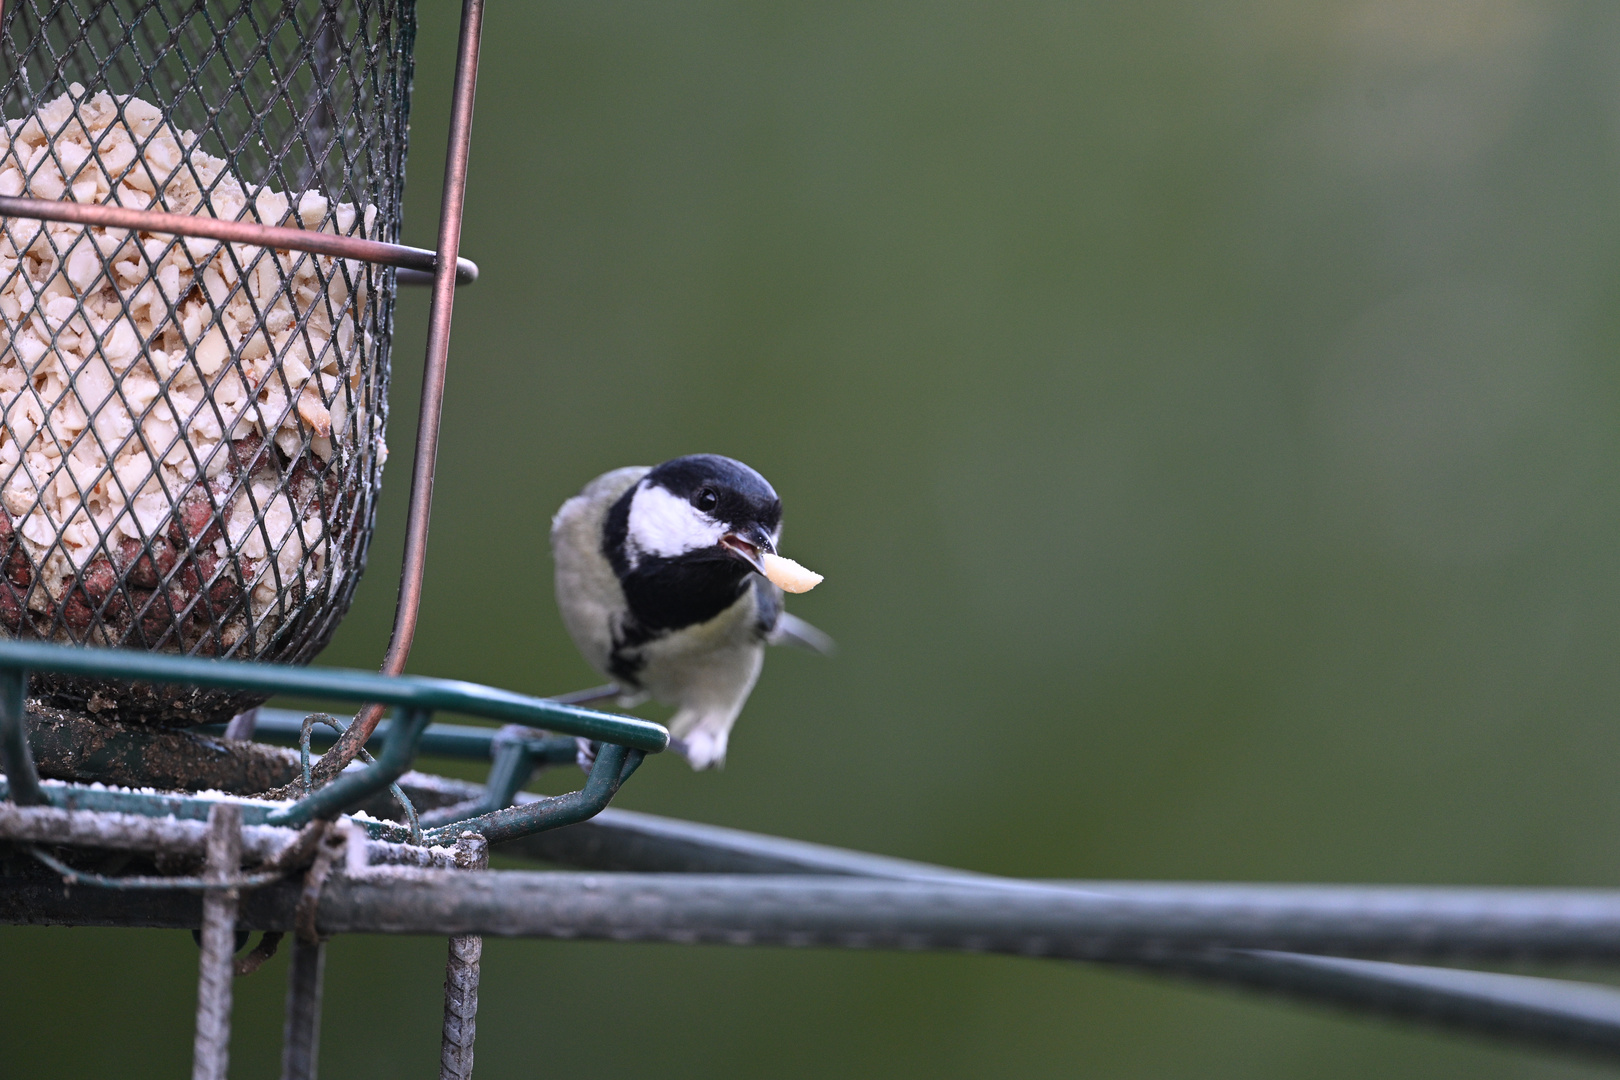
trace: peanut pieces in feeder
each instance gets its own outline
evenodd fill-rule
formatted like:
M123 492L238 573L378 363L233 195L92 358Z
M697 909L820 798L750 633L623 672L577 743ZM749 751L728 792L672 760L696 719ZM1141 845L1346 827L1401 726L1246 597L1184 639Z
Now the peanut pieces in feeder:
M366 275L358 264L328 257L123 230L12 218L0 225L0 515L0 625L16 633L26 619L45 636L109 644L229 652L250 628L262 638L324 573L336 573L326 536L337 484L331 464L362 438L381 438L374 419L359 414L357 351L366 345L355 314L364 308ZM133 96L89 95L76 83L68 93L0 129L0 195L116 205L368 235L375 213L311 193L289 196L229 174L226 162L201 150L201 136L175 127L157 106Z

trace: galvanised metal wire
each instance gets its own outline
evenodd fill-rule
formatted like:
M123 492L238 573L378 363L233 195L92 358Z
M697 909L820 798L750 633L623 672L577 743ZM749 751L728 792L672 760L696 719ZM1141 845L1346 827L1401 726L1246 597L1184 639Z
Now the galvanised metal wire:
M14 637L303 664L323 647L348 606L366 556L381 475L395 270L354 260L86 225L0 220L0 632ZM125 206L313 229L393 243L399 234L415 24L412 0L5 0L0 26L0 105L7 120L0 147L0 194ZM64 706L116 711L118 720L181 724L215 720L263 699L256 692L103 682L91 676L38 676L34 691Z

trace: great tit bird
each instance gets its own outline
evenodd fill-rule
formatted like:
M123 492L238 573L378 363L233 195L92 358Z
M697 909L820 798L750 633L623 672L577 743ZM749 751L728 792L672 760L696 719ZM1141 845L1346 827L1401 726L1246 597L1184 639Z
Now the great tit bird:
M616 682L603 696L616 693L622 708L651 698L677 709L668 723L674 748L697 770L723 765L730 731L759 676L766 644L796 644L829 654L832 640L808 623L784 612L781 583L799 592L821 579L777 554L782 518L781 502L771 485L751 467L727 457L704 454L677 458L657 466L620 468L598 477L562 506L551 524L557 600L565 626L589 664Z

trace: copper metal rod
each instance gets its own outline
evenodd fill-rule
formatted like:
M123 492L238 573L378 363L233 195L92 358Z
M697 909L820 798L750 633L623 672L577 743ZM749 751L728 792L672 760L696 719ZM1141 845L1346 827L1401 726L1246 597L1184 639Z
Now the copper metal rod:
M446 379L455 285L452 269L461 238L484 0L464 0L455 76L437 250L447 257L435 267L416 446L398 601L392 637L381 669L385 675L403 674L413 641L420 607L443 396ZM317 780L332 777L357 755L382 718L382 706L367 705L318 764Z
M431 286L434 281L434 272L403 268L396 270L396 283L400 285ZM458 272L456 282L458 286L473 283L477 278L477 267L469 259L458 259ZM472 267L471 276L464 276L460 268Z
M266 225L253 222L86 203L0 196L0 218L23 218L62 222L80 225L189 236L275 249L297 250L436 274L438 259L434 251L309 229ZM478 269L470 260L456 259L458 284L470 283L477 279Z

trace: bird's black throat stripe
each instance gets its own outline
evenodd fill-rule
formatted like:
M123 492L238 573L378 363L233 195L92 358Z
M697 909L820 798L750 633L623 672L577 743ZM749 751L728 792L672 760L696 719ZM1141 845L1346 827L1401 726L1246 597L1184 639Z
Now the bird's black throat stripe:
M636 569L620 577L632 620L648 638L708 622L736 603L746 591L749 567L722 555L705 559L693 556L675 558L643 557Z

